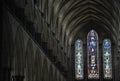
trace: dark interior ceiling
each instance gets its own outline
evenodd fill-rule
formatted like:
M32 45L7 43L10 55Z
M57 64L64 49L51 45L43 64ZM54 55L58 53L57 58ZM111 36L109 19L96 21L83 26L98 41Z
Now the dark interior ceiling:
M44 16L44 22L46 19L46 21L50 26L51 31L54 33L55 37L59 42L65 51L65 52L69 54L70 47L73 45L75 40L79 38L80 38L86 42L86 40L81 38L86 38L84 37L88 35L87 34L91 29L95 29L100 37L107 37L111 38L111 40L115 43L117 39L118 29L119 22L119 18L117 18L117 17L120 12L119 13L119 8L117 3L120 3L120 1L118 0L38 0L38 6L42 14L46 14ZM102 41L102 38L101 39Z
M119 20L120 18L117 18L118 14L120 13L119 10L116 5L119 5L116 3L120 3L120 1L118 0L35 0L35 4L36 2L38 5L39 10L40 8L40 13L44 14L44 22L46 19L46 21L50 26L50 28L55 35L56 39L59 40L59 41L63 48L66 52L66 54L69 50L69 48L73 43L74 45L74 41L78 38L83 38L90 30L91 29L95 29L98 33L98 35L104 34L105 32L106 38L108 34L109 36L114 42L117 40L117 36L118 32L115 32L118 30ZM28 0L28 2L32 2L32 0ZM39 19L38 13L37 16ZM23 1L24 3L27 1ZM16 0L14 1L17 2ZM21 0L19 1L22 2ZM9 1L11 0L7 0Z
M71 46L75 39L79 38L80 34L80 31L84 33L86 31L87 33L90 29L94 29L99 33L97 34L106 33L106 35L111 35L111 37L115 42L117 34L117 32L116 31L118 27L116 26L114 26L115 18L115 13L114 13L116 9L115 8L115 2L112 0L75 0L77 1L73 0L54 0L54 5L53 3L54 9L54 16L53 23L55 23L54 26L55 30L53 31L56 32L56 38L57 36L58 40L61 40L62 45L66 48L70 46ZM112 34L109 33L112 32ZM108 32L105 32L106 31Z
M113 20L114 18L113 13L112 11L114 10L114 6L113 5L111 1L111 3L106 1L107 0L99 0L101 1L97 0L98 1L94 0L78 0L76 1L72 0L63 5L61 9L57 12L59 13L58 18L56 21L58 20L58 24L60 24L54 27L60 26L58 27L61 27L57 29L62 29L62 39L67 40L63 38L65 37L63 36L70 36L79 32L80 31L76 31L82 28L83 26L84 28L83 24L83 22L85 26L86 25L86 27L90 25L91 24L95 24L96 22L98 26L99 25L108 31L111 31L115 33L116 28L114 27L113 26ZM88 21L89 23L89 25L87 25ZM59 35L61 35L60 33ZM71 33L73 34L70 34Z

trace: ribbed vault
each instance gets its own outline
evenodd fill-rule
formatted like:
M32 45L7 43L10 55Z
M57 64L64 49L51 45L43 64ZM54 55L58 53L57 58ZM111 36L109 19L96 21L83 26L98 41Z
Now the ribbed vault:
M115 21L114 14L114 5L112 0L111 1L103 0L75 0L77 1L71 0L62 0L64 1L59 0L55 0L54 3L54 13L53 22L54 24L53 29L54 33L55 31L56 37L60 42L63 46L67 53L69 51L68 47L72 45L72 43L79 34L80 30L82 30L86 29L86 30L90 28L92 29L93 27L95 30L97 26L97 29L101 29L98 31L101 32L105 30L109 35L110 31L112 33L111 37L114 41L116 40L117 32L116 33L117 27L115 27L113 22Z
M45 54L46 57L48 57L53 65L55 65L56 69L58 69L61 75L62 74L65 78L70 79L67 81L74 81L74 60L74 48L75 40L80 39L83 41L84 48L83 49L85 53L83 54L87 54L86 48L87 44L87 35L90 30L93 29L98 33L100 46L102 46L102 42L104 38L110 38L111 42L112 40L113 50L114 51L113 56L114 57L113 62L116 62L113 69L119 69L119 62L117 63L118 59L120 56L117 54L120 54L120 35L119 37L120 31L120 22L119 24L120 18L120 0L13 0L13 4L10 0L5 0L7 4L11 9L10 13L13 12L12 14L15 15L15 19L18 15L18 22L19 22L26 26L22 28L29 34L31 39L36 43ZM58 76L58 78L54 76L55 75L57 75L57 71L54 71L53 68L50 71L53 75L50 76L53 77L49 80L58 79L60 78ZM46 69L48 68L43 68L44 75L43 79L47 80L45 76L50 73ZM117 70L113 73L117 74ZM37 53L42 55L41 51L40 53ZM44 63L48 66L48 63ZM115 76L116 80L119 76L116 78ZM46 67L45 64L44 67ZM37 73L40 74L42 73Z

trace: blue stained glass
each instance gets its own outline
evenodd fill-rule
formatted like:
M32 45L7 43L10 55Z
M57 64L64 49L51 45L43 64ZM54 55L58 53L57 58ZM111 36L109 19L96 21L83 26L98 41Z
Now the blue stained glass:
M108 39L104 39L103 42L103 66L104 78L107 79L111 79L112 77L112 60L111 47L111 41Z
M81 40L77 40L75 43L75 75L76 79L83 79L83 52L82 41Z
M107 49L111 48L110 47L110 42L109 42L105 40L104 48Z
M98 79L99 77L99 65L98 52L98 36L95 30L92 30L88 33L87 38L87 46L88 56L87 60L88 58L88 78L91 79Z

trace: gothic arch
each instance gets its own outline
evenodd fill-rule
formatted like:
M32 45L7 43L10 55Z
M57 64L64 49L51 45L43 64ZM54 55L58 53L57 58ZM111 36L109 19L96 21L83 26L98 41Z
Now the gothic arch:
M67 47L68 47L68 53L70 53L72 48L71 46L74 45L74 41L78 38L81 38L83 40L84 44L87 42L86 39L87 34L89 30L94 29L96 30L100 38L99 42L102 43L103 40L106 36L106 38L110 38L112 41L112 43L116 45L116 39L117 39L115 35L114 36L112 32L111 34L112 30L111 31L109 27L109 29L107 28L105 27L107 26L97 24L97 23L92 24L94 25L87 26L87 24L83 24L83 26L81 26L75 31L73 31L78 33L74 34L73 33L73 37L72 35L69 39L70 42ZM71 56L70 54L69 56ZM106 33L106 31L107 31L107 32Z
M102 58L100 59L99 59L100 67L102 67L103 66L102 61L103 57L102 56L102 44L104 39L107 38L111 40L112 42L112 53L113 59L112 57L112 64L116 64L114 63L113 62L115 62L114 59L114 57L116 53L114 50L116 49L115 46L115 42L113 37L112 39L112 33L109 33L109 30L107 33L104 31L108 31L107 30L103 31L99 31L99 27L98 30L96 27L93 29L97 30L98 36L99 37L101 38L98 40L102 42L98 42L100 43L97 45L101 46L99 48L99 58ZM86 34L85 34L83 35L82 32L78 34L81 35L82 35L84 36L82 37L79 36L73 39L77 40L75 39L79 38L83 40L86 41L85 43L84 41L84 50L83 48L84 52L84 55L87 56L87 44L86 46L87 41L86 42L87 39L87 35L90 30L91 29L87 29L86 31L83 30L83 34L85 31L87 33ZM69 53L73 54L71 58L71 59L75 59L73 58L75 53L74 50L75 47L73 45L71 48L71 52ZM101 76L100 80L102 80L106 81L107 80L102 78L104 78L102 74L103 69L102 68L98 69L100 70L100 76ZM84 71L86 76L87 76L87 65L85 65L85 68L84 69L86 70ZM84 60L84 64L86 64L88 63L86 62L88 61ZM73 61L71 66L74 66L74 62ZM113 70L115 67L115 65L113 65ZM101 32L104 32L102 35L101 36ZM111 73L114 75L115 73L116 72ZM110 80L110 81L114 80L114 76L112 80ZM85 60L87 57L84 57ZM88 79L84 78L87 80L90 80Z
M62 2L59 2L55 1L54 4L60 4L57 6L58 10L58 11L55 12L58 13L59 13L60 10L60 15L58 14L57 17L54 13L55 17L53 20L56 24L57 25L53 26L56 31L58 34L58 35L56 34L58 40L60 39L62 40L62 44L63 44L65 48L69 46L66 44L68 42L65 42L65 44L64 45L64 40L66 40L68 37L66 37L67 32L74 32L74 36L77 32L73 31L72 28L72 27L75 28L75 29L79 27L79 25L80 25L84 22L82 21L86 22L90 22L91 20L99 22L99 24L101 23L106 25L106 24L109 26L107 27L105 28L108 29L108 27L111 29L111 26L114 26L110 23L113 21L110 21L108 16L112 16L109 8L106 7L105 6L106 2L105 1L101 2L103 3L101 7L102 8L102 12L101 10L98 10L100 9L96 7L92 7L93 4L92 3L96 4L100 5L101 3L100 1L80 1L82 0L78 1L73 4L71 5L73 6L69 5L74 2L70 1L61 8L60 5L62 5ZM100 18L101 17L97 17L99 16L94 14L96 13L90 13L94 15L89 16L91 15L88 14L89 10L86 6L88 2L90 2L91 4L91 11L95 12L99 14L100 14L100 12L102 17ZM76 13L74 8L77 6L82 6L84 3L84 7L82 8L78 7L78 8L80 12ZM58 29L62 29L59 27L63 27L62 32L62 33L60 32L62 31L58 32L57 31ZM76 15L72 15L71 18L67 19L69 18L66 18L72 14L74 13ZM69 26L72 21L74 25L71 27ZM109 3L107 3L107 6L110 7L111 4ZM113 34L116 35L115 31L114 30L116 29L114 29L111 31L115 33ZM61 33L62 35L62 39L58 37L60 37L60 33ZM69 38L73 37L73 36L68 34L69 37ZM78 21L74 22L76 21L73 19L78 19ZM85 8L85 10L83 10L81 9ZM81 14L85 13L85 15L83 15ZM61 26L60 26L57 24L61 24ZM70 12L69 13L69 14L66 13ZM103 22L105 21L106 23ZM86 13L85 11L86 9ZM67 38L65 39L63 38ZM113 10L113 7L112 8ZM65 11L67 12L64 12Z

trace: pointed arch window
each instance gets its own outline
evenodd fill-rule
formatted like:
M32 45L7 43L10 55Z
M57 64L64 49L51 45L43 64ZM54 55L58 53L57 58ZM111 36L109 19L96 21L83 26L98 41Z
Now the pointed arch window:
M107 79L111 79L112 77L112 60L111 47L111 41L108 39L104 39L103 42L103 68L104 78Z
M82 80L84 79L88 80L89 79L95 79L99 80L100 79L101 81L104 77L105 81L106 79L110 81L113 79L112 66L112 57L111 46L112 48L111 44L111 40L109 39L104 39L102 45L102 47L100 49L101 49L103 50L99 53L99 38L97 33L96 31L92 29L92 30L89 31L87 35L87 49L86 49L87 51L86 56L87 54L87 59L84 59L83 44L82 40L79 39L75 41L75 79L79 80L82 79ZM85 71L84 66L87 70L87 73L84 73L84 69ZM102 56L103 60L102 58L102 62L99 58L99 56ZM103 73L102 79L100 77L100 72L101 74ZM83 74L87 74L87 78L83 76L85 75ZM104 65L103 66L102 69L100 65ZM86 64L83 63L87 63L87 66L86 68ZM101 64L99 64L100 62Z
M75 75L76 79L83 79L83 45L82 41L78 39L78 40L75 41Z
M92 30L88 33L87 38L87 54L88 68L87 67L88 71L88 79L99 79L99 65L98 52L98 35L96 31L94 30Z

